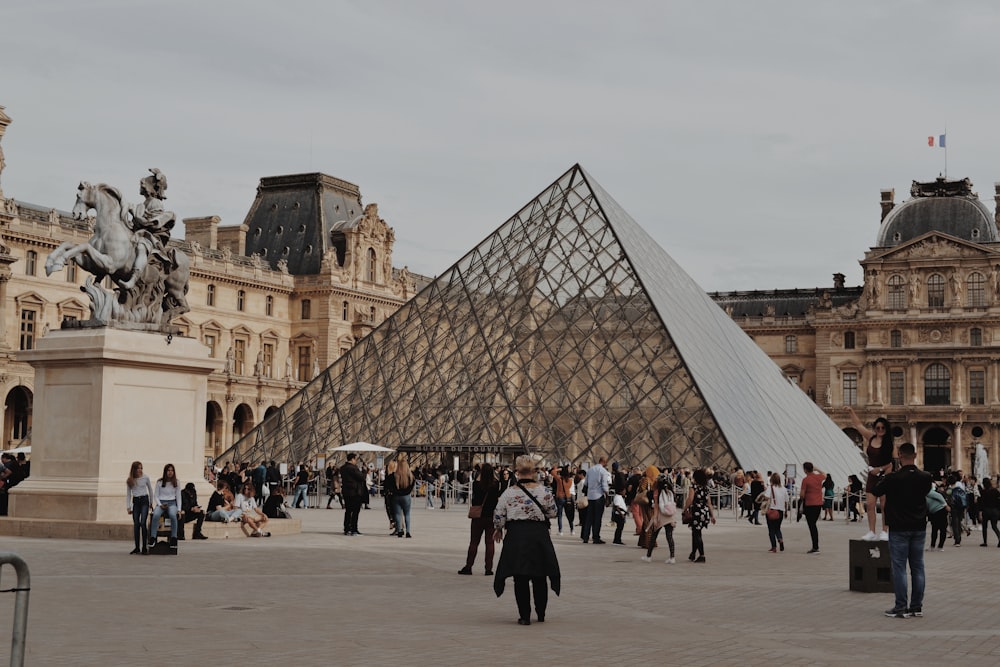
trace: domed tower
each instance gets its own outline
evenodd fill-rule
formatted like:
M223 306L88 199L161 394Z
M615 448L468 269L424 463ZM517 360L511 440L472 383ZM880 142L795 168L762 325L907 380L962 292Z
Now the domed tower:
M883 218L874 247L891 247L899 245L931 231L937 231L975 243L997 242L1000 237L994 217L972 190L972 183L968 178L958 181L949 181L939 176L935 181L922 183L913 180L910 199L895 207L891 200L891 191L884 191L882 200Z

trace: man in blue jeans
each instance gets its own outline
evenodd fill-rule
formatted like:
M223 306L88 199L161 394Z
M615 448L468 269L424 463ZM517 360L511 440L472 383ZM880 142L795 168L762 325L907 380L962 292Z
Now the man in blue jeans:
M924 552L927 519L926 496L932 485L932 475L915 467L916 449L912 443L902 443L897 450L902 468L884 477L873 490L875 497L884 497L883 504L884 525L888 526L890 555L895 603L892 609L886 610L885 615L894 618L923 617L922 606L925 587ZM910 570L912 590L908 603L906 572L908 562Z

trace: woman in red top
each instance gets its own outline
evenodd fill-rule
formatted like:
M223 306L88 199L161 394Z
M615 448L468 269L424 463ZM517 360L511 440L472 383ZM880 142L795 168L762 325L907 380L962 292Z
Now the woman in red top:
M804 507L804 514L806 518L812 542L812 547L807 553L813 554L819 552L817 523L822 510L823 500L823 482L826 474L815 468L811 462L803 462L803 469L805 474L800 487L800 501Z

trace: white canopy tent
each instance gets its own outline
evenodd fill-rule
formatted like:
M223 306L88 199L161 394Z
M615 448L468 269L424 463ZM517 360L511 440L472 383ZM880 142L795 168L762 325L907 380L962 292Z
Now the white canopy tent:
M388 452L392 452L396 451L393 449L370 443L362 441L353 443L347 444L327 450L328 453L339 452L378 452L383 453Z

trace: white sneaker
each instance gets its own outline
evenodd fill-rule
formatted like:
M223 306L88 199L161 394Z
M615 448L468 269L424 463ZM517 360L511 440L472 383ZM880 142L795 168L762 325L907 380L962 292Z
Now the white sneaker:
M642 557L641 555L641 560L644 562L651 562L651 560L652 560L650 556L643 555Z
M675 564L675 560L672 556L665 561L665 563L670 564Z
M878 540L883 541L888 541L889 537L889 535L887 531L884 530L880 532L878 536Z
M865 541L876 541L878 538L876 534L872 531L868 531L861 539Z
M563 532L562 531L558 531L558 536L563 536Z

